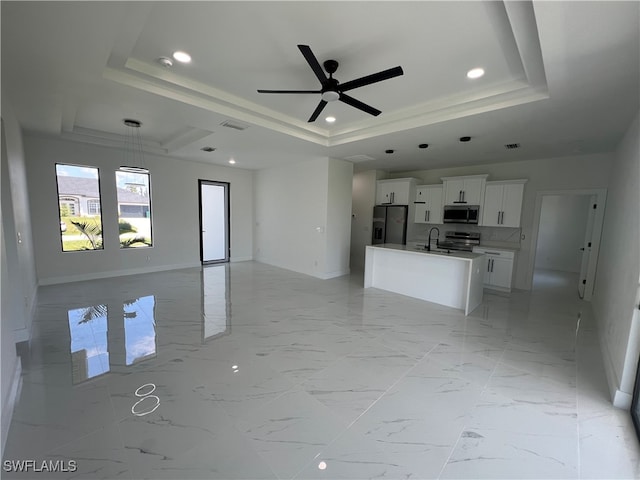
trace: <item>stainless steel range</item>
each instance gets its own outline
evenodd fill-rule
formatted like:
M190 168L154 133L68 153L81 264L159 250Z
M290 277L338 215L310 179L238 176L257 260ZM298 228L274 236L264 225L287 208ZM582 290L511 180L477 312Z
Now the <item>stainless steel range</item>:
M445 240L439 242L439 248L452 250L467 251L471 252L474 246L480 245L480 233L474 232L447 231L445 234Z

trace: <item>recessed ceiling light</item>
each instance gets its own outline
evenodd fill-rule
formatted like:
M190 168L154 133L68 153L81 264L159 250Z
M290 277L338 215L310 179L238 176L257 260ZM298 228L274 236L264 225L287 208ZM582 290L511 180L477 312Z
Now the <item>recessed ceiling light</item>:
M388 154L393 154L394 152L394 150L392 149L389 149L385 150L385 153Z
M209 152L209 153L215 151L216 149L215 147L207 146L201 148L202 151Z
M429 145L425 143L421 144L420 143L418 147L421 149L425 149L428 148Z
M191 62L191 56L187 53L183 51L177 51L172 54L174 59L178 61L183 63L187 63Z
M464 137L460 137L459 141L462 142L468 142L472 139L471 138L470 136L462 136Z
M475 79L479 78L483 76L485 72L484 69L477 67L479 68L474 68L468 71L466 76L470 79Z
M228 163L233 164L237 163L236 162L234 159L230 159L228 162Z
M325 118L325 121L328 123L334 123L336 120L336 118L332 116L329 116Z

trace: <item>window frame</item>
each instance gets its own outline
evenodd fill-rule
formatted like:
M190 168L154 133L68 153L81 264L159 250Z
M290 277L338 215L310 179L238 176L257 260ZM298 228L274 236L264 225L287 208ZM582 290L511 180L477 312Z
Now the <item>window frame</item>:
M91 252L99 252L105 250L104 241L104 222L101 212L98 216L100 217L100 229L101 233L100 237L101 243L101 247L99 248L72 250L65 250L64 247L63 233L60 229L60 222L62 222L60 192L58 178L58 166L68 167L87 168L97 170L98 201L100 202L100 210L102 213L102 200L101 177L100 167L89 165L84 165L72 163L55 162L54 166L54 170L56 190L56 199L58 214L57 228L59 235L60 246L62 253ZM82 211L79 198L75 198L75 202L79 210L78 215L73 216L81 216ZM73 194L64 194L65 197L73 198Z
M132 171L136 167L121 167L115 170L116 194L116 221L119 229L120 221L122 217L121 209L121 205L119 200L118 173L126 174L147 175L147 184L148 210L149 216L144 218L149 218L149 235L150 245L144 244L136 246L124 246L119 242L119 250L123 251L153 248L155 244L154 237L154 226L153 224L154 218L152 202L152 188L151 173L148 171ZM122 202L126 205L128 203Z

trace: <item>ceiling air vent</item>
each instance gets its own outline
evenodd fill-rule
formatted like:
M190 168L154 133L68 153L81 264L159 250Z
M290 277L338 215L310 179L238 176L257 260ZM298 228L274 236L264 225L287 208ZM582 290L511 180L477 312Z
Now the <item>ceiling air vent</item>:
M518 143L513 143L509 144L505 144L504 147L507 149L515 149L520 148L520 144Z
M344 160L355 162L368 161L375 160L374 158L367 155L361 154L357 154L359 155L354 155L347 157L344 158Z
M248 125L239 122L228 120L227 120L219 124L222 126L241 131L247 129Z

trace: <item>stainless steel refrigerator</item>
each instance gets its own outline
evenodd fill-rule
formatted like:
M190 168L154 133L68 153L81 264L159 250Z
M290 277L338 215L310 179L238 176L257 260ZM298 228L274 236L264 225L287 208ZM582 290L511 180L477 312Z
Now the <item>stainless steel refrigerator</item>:
M407 214L408 210L408 206L375 206L373 216L373 225L372 244L394 243L397 244L406 244Z

